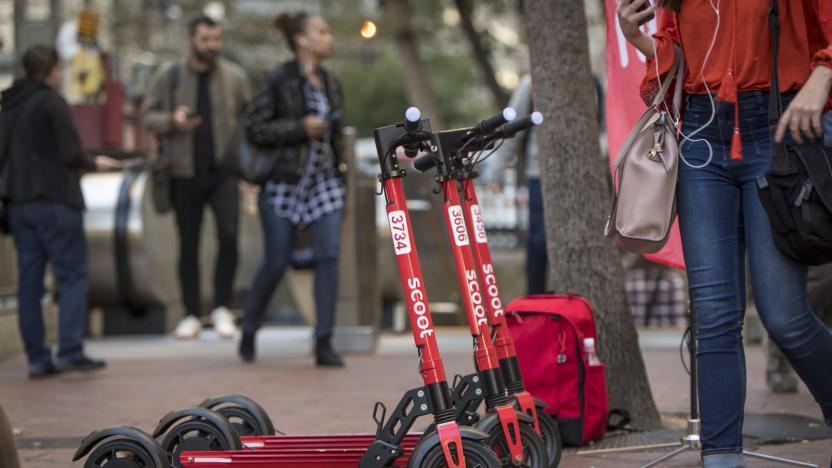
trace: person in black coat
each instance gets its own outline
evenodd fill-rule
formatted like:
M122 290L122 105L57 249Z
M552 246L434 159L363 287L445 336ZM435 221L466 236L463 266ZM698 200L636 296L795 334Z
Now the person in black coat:
M83 170L112 169L120 166L115 160L101 156L93 159L84 153L67 103L54 88L60 81L60 69L56 51L49 46L33 46L23 54L25 77L16 81L0 97L0 196L7 208L9 229L14 239L18 263L18 287L17 291L19 326L29 364L29 377L34 378L48 376L66 370L90 371L104 367L105 362L91 359L84 353L82 340L86 327L87 305L87 254L83 223L84 201L80 186L80 175ZM53 272L58 280L60 316L57 358L53 361L52 351L45 343L41 301L44 294L44 275L47 262L51 263Z
M343 362L331 346L337 298L341 224L346 190L342 174L347 170L342 158L340 117L342 110L341 88L334 75L320 65L332 54L333 40L328 23L320 16L301 13L278 15L274 23L284 34L296 59L277 66L270 72L264 85L256 95L243 120L246 136L252 144L270 149L279 162L272 180L264 185L260 192L258 205L264 232L265 252L245 306L242 338L239 351L242 360L249 362L255 360L255 334L261 325L269 299L288 266L294 242L299 231L310 229L315 257L314 297L317 315L315 357L318 366L343 367Z

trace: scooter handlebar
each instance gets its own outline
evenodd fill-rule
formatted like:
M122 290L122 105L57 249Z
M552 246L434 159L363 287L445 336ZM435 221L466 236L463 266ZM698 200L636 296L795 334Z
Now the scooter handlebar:
M501 113L481 121L478 125L473 128L482 135L487 135L493 132L503 125L516 119L517 113L515 109L511 107L506 107Z
M510 138L520 132L535 126L542 124L544 119L542 114L536 111L531 114L507 123L498 129L497 134L498 138Z

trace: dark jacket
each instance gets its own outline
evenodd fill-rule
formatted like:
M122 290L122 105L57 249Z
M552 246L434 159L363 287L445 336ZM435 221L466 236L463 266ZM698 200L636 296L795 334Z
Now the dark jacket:
M80 174L83 169L95 169L94 161L84 153L68 104L55 90L39 81L28 79L20 79L0 95L0 134L10 137L9 151L3 173L4 198L15 204L22 204L34 201L45 201L61 203L80 210L85 209L80 184ZM18 118L12 133L11 121L16 113Z
M297 61L291 61L276 67L270 72L256 93L243 118L243 126L250 143L263 147L274 148L274 157L279 159L274 178L275 182L295 182L301 177L309 156L308 140L303 123L303 118L312 111L308 109L302 87L306 80L301 74ZM343 102L340 83L332 73L320 67L321 81L329 103L330 113L342 114ZM346 166L343 155L342 130L341 118L337 118L330 122L332 126L332 146L338 169L342 174L346 172Z

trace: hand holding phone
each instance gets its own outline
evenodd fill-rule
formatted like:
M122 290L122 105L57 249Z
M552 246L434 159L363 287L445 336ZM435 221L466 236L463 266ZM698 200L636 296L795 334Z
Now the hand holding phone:
M176 128L186 130L192 129L197 127L201 124L202 120L200 116L196 112L191 110L188 106L180 105L175 110L173 114L173 124Z
M644 2L637 8L636 13L640 14L644 13L645 15L644 18L638 21L638 25L641 26L646 23L653 19L655 15L654 11L654 7L650 4L650 0L644 0ZM634 3L639 0L633 0L633 4ZM649 12L645 13L644 12Z
M654 16L654 6L647 0L617 0L616 4L616 8L621 29L626 39L631 43L642 35L641 26L650 21Z

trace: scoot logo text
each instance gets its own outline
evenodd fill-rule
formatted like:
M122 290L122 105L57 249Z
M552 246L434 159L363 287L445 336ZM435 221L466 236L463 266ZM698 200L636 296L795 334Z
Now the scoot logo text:
M482 265L482 270L486 287L486 290L490 299L491 308L494 312L495 318L504 315L503 309L499 295L499 291L496 283L496 279L494 272L493 265L489 263Z
M487 324L487 320L484 306L483 305L482 296L479 289L479 284L475 270L466 270L466 276L469 295L474 308L474 314L476 318L478 327L483 326Z
M434 331L427 315L428 309L425 300L425 294L422 288L420 278L409 278L407 281L407 286L409 290L408 295L410 299L412 310L416 317L416 324L420 332L420 338L424 338L427 336L434 336Z

